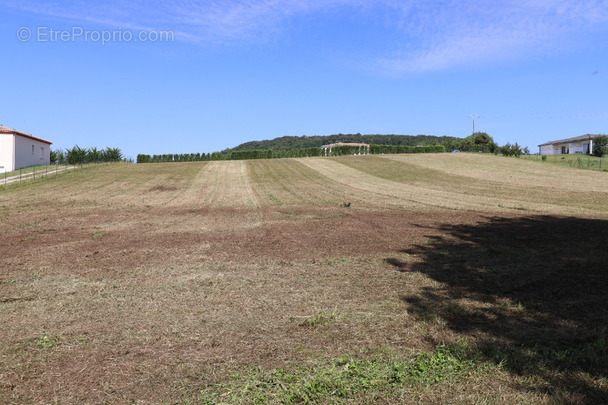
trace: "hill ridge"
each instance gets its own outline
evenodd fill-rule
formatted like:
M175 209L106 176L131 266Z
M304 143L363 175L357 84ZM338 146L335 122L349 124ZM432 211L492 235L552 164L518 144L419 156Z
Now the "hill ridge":
M282 151L315 147L319 147L326 144L342 142L351 143L363 143L385 145L404 145L408 146L429 145L444 145L460 138L445 136L423 135L400 135L390 134L386 135L376 134L371 134L363 135L359 133L355 134L343 134L339 133L334 135L292 136L288 136L278 137L270 140L250 141L241 144L235 147L224 150L222 153L227 153L235 151L254 150L265 150Z

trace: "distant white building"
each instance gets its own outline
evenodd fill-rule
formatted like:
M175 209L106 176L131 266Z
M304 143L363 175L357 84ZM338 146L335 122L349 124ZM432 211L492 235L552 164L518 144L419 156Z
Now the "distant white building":
M50 148L51 142L8 128L4 126L0 125L0 172L6 172L16 170L27 167L41 165L46 165L50 164Z
M592 134L586 134L576 137L552 141L539 145L541 155L570 154L593 154L593 140L600 135Z

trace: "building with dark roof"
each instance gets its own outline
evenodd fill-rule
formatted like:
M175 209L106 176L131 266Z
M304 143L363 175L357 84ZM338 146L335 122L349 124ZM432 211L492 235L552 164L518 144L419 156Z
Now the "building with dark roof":
M593 153L593 140L600 135L594 134L586 134L580 136L547 142L543 144L539 145L540 154L543 155L568 154L589 154Z

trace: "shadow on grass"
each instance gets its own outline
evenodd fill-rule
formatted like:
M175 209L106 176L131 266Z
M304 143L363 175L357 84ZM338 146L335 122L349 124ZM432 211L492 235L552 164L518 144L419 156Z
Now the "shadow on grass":
M443 284L442 288L425 290L420 294L401 297L409 306L409 310L422 319L442 319L453 331L470 336L487 359L502 364L503 369L541 381L546 393L584 403L603 403L608 397L606 378L608 374L608 221L545 216L516 218L490 218L478 225L442 225L438 229L440 236L430 237L428 244L415 246L400 252L419 256L423 261L413 265L405 263L394 257L385 260L402 272L420 272Z

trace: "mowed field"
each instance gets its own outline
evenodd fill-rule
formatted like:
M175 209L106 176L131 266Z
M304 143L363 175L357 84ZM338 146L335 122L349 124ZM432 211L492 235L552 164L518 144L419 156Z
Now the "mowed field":
M401 155L96 166L38 182L0 187L0 404L87 403L166 404L257 403L539 403L603 403L608 397L608 173L571 169L511 158L471 154Z

